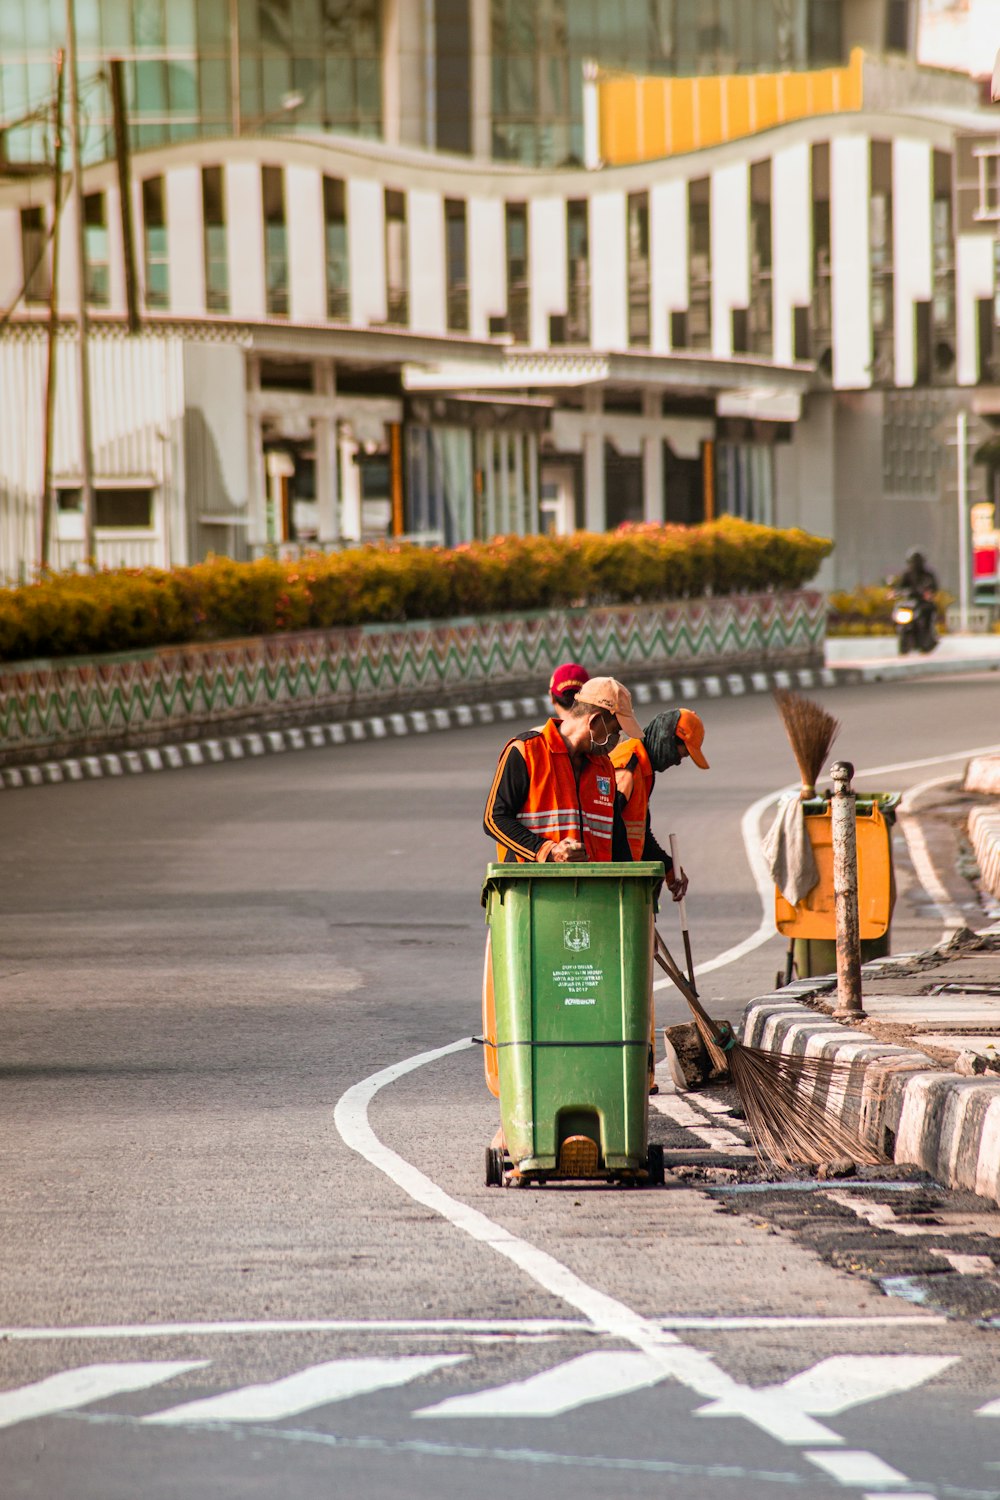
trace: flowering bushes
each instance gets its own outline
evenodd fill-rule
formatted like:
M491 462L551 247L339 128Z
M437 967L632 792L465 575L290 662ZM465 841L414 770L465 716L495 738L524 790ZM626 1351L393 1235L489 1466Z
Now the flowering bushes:
M777 530L728 518L697 527L632 525L609 534L578 533L569 537L506 537L445 550L383 545L306 556L292 563L266 559L241 564L219 556L189 568L104 571L96 574L43 574L34 584L0 592L0 661L91 654L178 643L399 621L796 588L811 579L833 543L797 530Z

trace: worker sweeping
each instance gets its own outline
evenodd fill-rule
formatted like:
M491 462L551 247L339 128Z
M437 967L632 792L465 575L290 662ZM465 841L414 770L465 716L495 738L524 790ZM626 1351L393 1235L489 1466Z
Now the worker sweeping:
M702 769L710 769L703 751L704 726L700 716L692 710L682 709L659 713L639 735L621 741L610 754L615 770L617 804L621 812L632 860L662 860L666 871L666 882L675 901L682 900L689 882L683 871L675 870L670 856L659 844L651 830L649 802L657 775L689 758Z

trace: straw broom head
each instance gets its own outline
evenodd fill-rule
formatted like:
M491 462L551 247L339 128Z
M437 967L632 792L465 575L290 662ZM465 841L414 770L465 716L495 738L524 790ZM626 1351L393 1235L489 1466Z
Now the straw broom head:
M815 796L816 783L840 727L840 723L819 704L792 691L777 688L773 695L800 772L803 798Z

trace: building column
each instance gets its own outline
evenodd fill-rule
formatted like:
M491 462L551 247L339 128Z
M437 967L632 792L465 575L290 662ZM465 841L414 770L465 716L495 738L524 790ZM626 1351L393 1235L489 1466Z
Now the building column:
M246 385L248 400L247 429L249 494L248 519L248 540L251 552L267 543L266 509L267 505L267 484L264 460L261 416L257 405L260 395L260 370L258 356L248 355L246 369Z
M318 526L318 545L322 548L335 547L340 538L339 490L339 459L336 416L332 412L314 418L315 473ZM336 395L336 374L333 360L317 360L314 365L314 387L317 393L330 398L332 402Z
M660 425L662 402L658 392L646 392L643 396L643 414L647 421L657 425L645 434L642 441L643 461L643 515L646 522L661 524L664 519L663 458L663 440Z
M539 469L538 436L533 432L528 434L525 440L525 449L527 462L528 496L529 513L527 531L532 534L537 534L540 529L539 496Z
M585 528L592 532L603 532L606 528L606 507L603 415L603 393L598 389L586 388L584 392L584 408L586 424L583 440L584 474L584 514Z
M362 507L360 467L354 462L358 447L349 424L338 423L339 443L341 504L341 536L347 542L360 542L362 535Z
M490 0L470 0L470 74L471 146L473 156L488 159L492 158L492 116Z

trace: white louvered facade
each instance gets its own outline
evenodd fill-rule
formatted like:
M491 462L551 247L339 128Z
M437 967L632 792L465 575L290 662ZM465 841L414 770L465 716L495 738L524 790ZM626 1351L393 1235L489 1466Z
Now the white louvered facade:
M324 546L389 528L390 517L364 464L396 423L407 484L453 491L451 540L515 520L540 490L543 515L530 512L531 525L615 524L620 519L682 519L696 460L678 424L701 421L707 444L727 444L738 476L747 443L815 444L822 424L796 425L805 407L857 392L880 404L888 392L926 389L946 413L965 389L989 380L982 308L997 296L993 224L951 235L953 318L934 330L934 372L920 343L920 312L942 295L935 278L935 162L953 157L955 124L927 113L817 117L685 156L609 170L534 171L332 138L198 142L136 154L133 164L138 276L147 300L143 333L125 335L126 283L115 180L109 164L87 172L86 193L104 195L109 248L106 300L91 307L95 484L147 486L155 496L143 536L98 536L101 560L168 563L193 559L215 546L246 554L303 533ZM46 303L21 301L0 336L1 575L29 573L39 558ZM892 302L888 332L872 328L876 283L871 153L884 142L892 160ZM37 181L0 185L0 291L10 305L24 279L22 210L46 199ZM726 499L759 519L817 525L826 518L789 479L799 462L787 449L766 459L775 486L754 500ZM60 342L54 476L67 489L79 480L75 354L69 335ZM193 474L189 449L204 426L225 434L211 494ZM63 216L58 304L71 317L78 300L71 203ZM193 408L186 373L223 345L231 384L222 397L206 383ZM695 277L690 192L704 191L710 248L708 290ZM210 266L206 172L220 173L224 249ZM769 264L754 239L751 180L769 181ZM312 489L291 496L283 486L281 447L314 467ZM162 184L162 251L142 216L150 182ZM828 248L817 241L818 152L826 163ZM289 389L266 394L274 362L301 367ZM55 539L52 562L66 565L81 553L68 534ZM481 415L494 402L521 407L522 427L497 414ZM924 497L912 495L908 526L930 516ZM203 415L207 399L224 400L229 423ZM637 249L632 227L638 202L649 241ZM436 534L430 510L418 525L391 528ZM237 486L216 477L236 464L244 478ZM526 298L523 326L516 320L515 287ZM585 233L585 263L569 264ZM574 241L570 205L583 205ZM574 310L570 279L585 301Z

